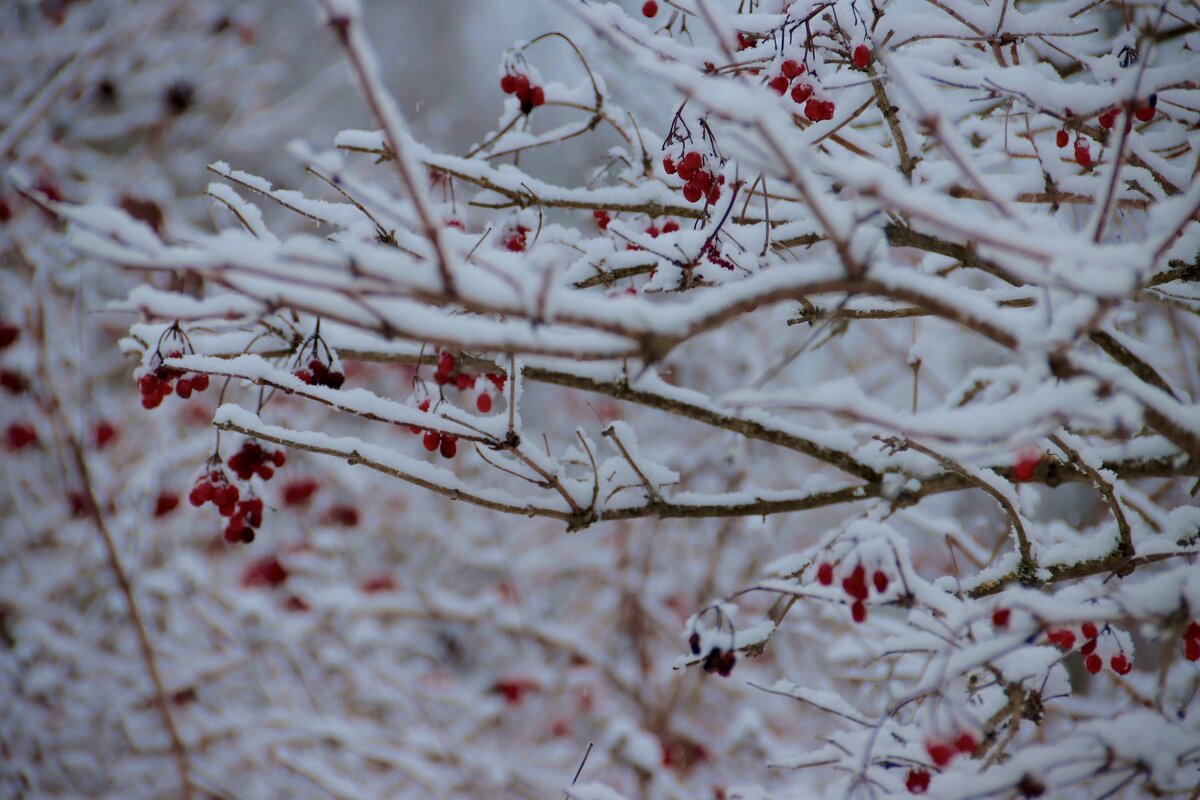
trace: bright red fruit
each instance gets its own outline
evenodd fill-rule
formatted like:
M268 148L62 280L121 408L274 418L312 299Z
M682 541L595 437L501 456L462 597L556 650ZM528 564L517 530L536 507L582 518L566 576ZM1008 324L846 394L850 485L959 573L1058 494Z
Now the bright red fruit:
M862 69L866 68L870 61L870 49L864 44L859 44L854 49L852 55L852 61L855 67Z
M1127 656L1123 653L1119 653L1110 660L1110 665L1114 672L1120 675L1125 675L1132 671L1132 665Z
M832 563L824 562L818 566L817 576L818 582L822 585L828 586L833 583L834 575L834 569Z
M913 794L922 794L926 792L929 786L931 777L929 772L925 770L915 769L911 769L907 775L905 784L908 791Z
M1084 664L1087 671L1092 674L1097 674L1103 669L1103 659L1098 655L1092 653L1085 658Z
M781 75L773 78L768 82L768 86L777 94L782 96L786 92L789 85L789 82L787 78Z
M642 14L648 18L652 18L658 14L658 3L654 0L646 0L642 7Z
M1022 482L1032 480L1041 461L1041 454L1032 451L1019 455L1012 468L1012 474L1015 481Z
M992 622L993 626L999 629L1007 628L1010 622L1011 614L1011 610L1007 609L997 609L993 611L992 618Z
M946 766L952 759L954 755L954 750L950 745L938 742L927 743L926 748L931 759L937 767L941 768Z
M1096 625L1091 622L1086 622L1081 627L1081 631L1084 637L1088 639L1095 639L1098 635L1098 630Z
M486 393L482 393L477 397L476 404L477 410L481 413L485 414L491 411L493 404L491 396Z
M781 74L790 81L794 79L805 72L805 68L802 63L789 58L783 62L781 66Z
M1056 143L1059 148L1063 148L1067 147L1069 140L1069 133L1064 129L1060 129L1056 134Z

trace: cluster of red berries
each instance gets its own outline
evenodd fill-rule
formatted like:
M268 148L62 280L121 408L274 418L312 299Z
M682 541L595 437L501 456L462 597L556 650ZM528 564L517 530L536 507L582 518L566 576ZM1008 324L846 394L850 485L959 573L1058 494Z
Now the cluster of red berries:
M17 422L9 425L6 431L6 446L10 451L18 452L38 442L38 437L35 429L30 424Z
M690 203L698 202L703 197L708 205L715 204L721 195L720 186L725 183L725 176L707 163L703 155L697 151L684 151L677 162L669 155L664 156L662 164L667 174L677 174L685 183L682 189L683 196Z
M290 573L280 561L276 555L267 555L248 564L243 572L241 581L243 586L248 588L262 586L273 588L282 585L288 578Z
M790 98L798 105L803 104L805 116L811 121L815 122L832 119L836 110L835 102L815 98L813 84L806 82L792 83L807 71L804 64L793 59L788 59L781 63L780 74L768 81L768 86L780 96L787 93L791 86Z
M409 429L414 434L423 434L422 445L430 452L439 451L444 458L450 459L456 456L457 450L457 436L449 434L443 434L436 431L423 429L419 426L410 425ZM419 405L420 411L428 411L430 406L430 399L426 398Z
M1184 644L1184 655L1187 660L1194 662L1200 660L1200 623L1194 620L1189 622L1183 638Z
M156 408L172 393L177 394L182 399L189 399L193 392L203 392L208 388L210 381L208 375L201 373L186 373L180 370L166 366L161 359L158 366L141 374L137 379L143 408L148 409ZM184 354L180 351L174 351L168 354L168 358L179 358Z
M940 769L945 767L959 754L973 754L978 744L974 735L968 732L963 732L953 738L943 739L932 739L926 742L926 750L934 764Z
M310 477L293 480L283 487L283 505L294 507L307 505L319 488L319 483L314 479Z
M864 566L860 563L851 571L850 575L842 580L842 587L846 594L853 599L851 610L853 619L857 624L865 622L867 615L865 602L869 595L870 588L867 582L867 575ZM822 562L817 569L817 582L824 586L832 586L834 579L834 565L829 562ZM876 592L882 594L887 590L890 582L888 575L883 570L875 570L872 576L872 584Z
M232 543L248 543L254 540L255 533L254 528L261 526L263 505L261 498L250 498L240 501L240 492L236 485L230 483L224 471L220 469L215 469L199 479L189 494L189 502L196 508L210 502L216 506L221 516L231 518L224 531L225 541Z
M725 650L719 647L714 647L705 655L701 665L705 673L710 674L716 673L722 677L729 677L738 659L733 649ZM693 655L699 655L701 651L700 633L694 630L690 635L688 640L690 649Z
M907 775L905 784L908 791L913 794L924 794L928 789L930 784L931 776L927 770L914 768L909 770Z
M1096 652L1099 636L1109 632L1108 626L1101 630L1095 623L1089 621L1082 624L1079 630L1084 643L1079 650L1084 659L1084 666L1090 674L1098 674L1104 668L1104 659ZM1064 650L1073 650L1077 639L1075 632L1064 628L1046 631L1048 641ZM1110 658L1109 665L1114 672L1120 675L1125 675L1132 671L1132 663L1123 650Z
M509 231L502 240L502 244L509 252L524 252L527 247L527 236L531 229L526 226L522 225L518 225Z
M255 473L264 480L268 480L275 474L272 465L276 468L283 466L286 460L285 453L281 450L268 451L256 442L248 440L242 443L241 450L227 459L228 466L243 480L249 480Z
M1150 122L1154 117L1156 112L1157 94L1151 94L1146 103L1136 105L1133 112L1133 117L1142 122ZM1115 106L1101 113L1098 118L1098 124L1104 129L1113 129L1122 110L1121 106ZM1132 121L1127 118L1126 123L1126 131L1131 126Z
M456 360L452 354L444 352L440 354L434 376L434 381L440 386L453 385L460 391L467 391L478 385L478 376L462 371L455 372ZM493 400L489 389L485 383L483 388L479 390L476 399L476 407L479 412L485 414L490 412L493 406ZM484 377L494 386L497 392L503 393L507 376L501 373L486 373ZM420 406L421 410L428 411L429 403L428 398ZM421 428L412 428L414 433L419 433Z
M545 101L544 89L539 86L532 86L528 76L520 73L507 73L500 79L500 87L505 94L513 94L520 102L522 113L529 114L533 108L543 105Z
M1074 144L1074 157L1076 162L1081 166L1088 169L1093 164L1089 142L1086 136L1081 135L1077 135ZM1064 129L1060 129L1056 135L1056 143L1059 148L1065 148L1068 146L1070 139L1069 133Z
M345 374L339 370L333 370L321 360L315 357L310 359L306 368L301 368L294 371L293 375L305 384L322 386L336 390L340 389L345 381Z

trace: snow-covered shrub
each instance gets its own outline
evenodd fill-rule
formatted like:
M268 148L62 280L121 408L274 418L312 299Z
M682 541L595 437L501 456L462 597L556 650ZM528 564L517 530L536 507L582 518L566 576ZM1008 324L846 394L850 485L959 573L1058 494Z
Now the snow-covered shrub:
M1200 727L1192 702L1200 683L1200 612L1197 372L1200 181L1196 181L1200 17L1193 3L701 0L632 4L569 2L578 30L534 37L497 57L497 127L462 155L410 138L354 1L320 0L321 30L339 43L374 125L318 143L288 129L295 179L282 189L259 175L253 158L209 163L218 229L165 237L110 203L72 204L26 183L25 191L69 222L76 251L147 276L127 301L143 315L125 341L147 415L179 414L200 382L221 399L210 432L171 454L188 476L192 519L221 523L209 557L156 540L172 579L142 591L187 592L241 570L242 592L212 592L211 608L169 609L160 629L188 654L168 687L203 699L171 718L200 792L258 797L313 789L332 795L546 796L567 787L586 741L598 743L569 794L577 797L1188 796L1200 785ZM553 47L577 61L569 70L538 68ZM539 178L537 166L577 175L571 186Z

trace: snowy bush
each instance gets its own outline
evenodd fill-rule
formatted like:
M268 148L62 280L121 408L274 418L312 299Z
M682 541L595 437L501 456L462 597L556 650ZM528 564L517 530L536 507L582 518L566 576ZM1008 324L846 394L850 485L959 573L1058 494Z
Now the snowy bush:
M55 743L65 769L89 774L88 794L227 796L827 797L1188 797L1200 790L1200 648L1198 339L1200 14L1194 3L702 0L625 3L568 2L573 32L535 32L496 57L496 127L461 155L413 138L380 72L379 40L353 0L318 0L320 34L338 43L372 124L317 143L292 124L256 155L196 144L205 155L215 232L196 223L167 233L119 198L53 192L25 167L9 174L16 191L68 223L71 254L137 276L122 307L141 314L122 342L142 426L107 502L85 502L78 526L100 531L118 575L117 541L141 561L121 583L142 647L125 632L112 653L86 623L89 602L121 615L119 601L74 598L66 546L38 548L40 519L5 524L13 559L45 559L29 596L0 589L24 721L44 719L49 696L73 719L122 729L103 745ZM52 446L34 423L7 417L10 477ZM5 729L23 747L10 781L24 789L37 774L38 738ZM134 494L162 481L191 502L160 516ZM96 458L58 422L74 462L45 464L73 476ZM60 401L41 383L28 419L53 419ZM99 686L122 696L103 708L67 695ZM128 672L159 650L163 677ZM275 166L280 141L294 166Z

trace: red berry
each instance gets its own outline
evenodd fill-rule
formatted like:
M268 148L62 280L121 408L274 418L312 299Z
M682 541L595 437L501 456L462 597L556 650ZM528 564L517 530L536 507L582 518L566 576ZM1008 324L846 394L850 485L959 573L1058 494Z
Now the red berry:
M38 439L36 432L32 426L22 423L13 423L8 426L6 433L6 439L8 448L12 451L20 451L31 445L36 443Z
M1098 122L1100 126L1106 129L1111 129L1114 127L1116 118L1119 113L1119 108L1113 108L1103 113L1098 117Z
M798 104L804 103L811 97L814 88L809 84L801 83L793 87L791 91L791 99Z
M22 394L28 387L27 382L23 375L15 371L4 369L0 371L0 386L2 386L9 392L13 394Z
M1150 105L1144 105L1137 108L1134 113L1137 120L1144 122L1148 122L1154 118L1157 109Z
M456 441L458 437L450 436L445 436L441 438L440 447L440 453L444 458L451 459L456 455L457 447Z
M959 753L970 754L974 752L977 743L973 735L969 733L962 733L957 738L954 743L955 750Z
M662 229L662 233L666 234L674 232L679 230L680 228L679 224L675 220L670 220L663 225Z
M926 748L931 759L937 767L941 768L946 766L952 759L954 755L954 751L950 745L938 742L933 743L927 743Z
M423 445L425 449L431 452L438 450L441 441L441 437L439 433L432 431L426 431L423 438Z
M535 107L543 105L545 101L544 90L542 86L531 88L530 97L530 103Z
M474 379L468 374L464 372L460 372L456 377L455 384L460 391L465 391L473 385Z
M4 323L0 323L0 350L5 349L13 344L18 338L21 330L16 326Z
M515 76L507 74L500 79L500 87L505 94L511 94L515 92L517 87L517 84Z
M687 167L690 170L694 171L700 168L703 162L700 153L693 151L685 154L685 155L681 161L681 166Z
M1080 653L1085 656L1092 654L1095 650L1097 645L1097 639L1092 638L1086 641L1084 645L1080 649Z
M209 387L210 379L208 375L203 373L193 374L191 379L192 389L195 392L203 392Z
M1085 669L1090 673L1094 675L1099 673L1103 668L1103 659L1098 655L1093 653L1086 656L1084 663Z
M922 794L926 792L929 786L931 777L929 771L918 769L910 769L906 778L906 787L909 792L913 794Z
M642 7L642 15L648 18L653 18L658 12L658 3L654 0L646 0Z
M864 69L868 66L870 59L870 49L864 44L859 44L854 49L852 55L852 62L856 68Z
M665 155L662 162L664 170L667 174L676 174L676 165L670 155Z
M164 516L175 510L178 506L180 501L177 495L169 493L161 493L156 500L155 510L154 515L156 518Z
M486 393L480 393L476 400L476 404L477 410L481 413L486 414L491 411L493 404L490 394Z
M860 624L865 621L867 614L866 605L860 600L856 600L852 605L851 609L852 613L853 622Z
M360 517L358 509L350 505L340 505L332 507L324 518L327 523L335 524L347 527L354 527L358 525Z
M1077 140L1075 148L1075 159L1078 164L1086 169L1092 166L1092 161L1090 149L1086 144Z
M514 75L513 92L518 95L527 94L530 89L530 85L528 77L524 74L520 74L515 76Z
M270 555L250 563L242 574L242 585L246 587L263 586L276 587L284 583L288 578L290 573L279 561L276 556Z
M832 563L824 562L819 565L817 572L817 580L821 585L828 586L832 584L834 577L834 569Z
M117 431L115 427L107 421L101 421L95 426L94 433L94 440L97 448L102 448L116 437Z
M1200 639L1189 638L1184 641L1184 655L1187 660L1194 662L1200 660Z
M805 72L805 68L803 64L793 59L788 59L783 62L781 66L781 74L790 81L794 79Z
M297 379L306 384L311 385L313 382L313 376L307 369L298 369L292 373Z
M1094 623L1089 621L1084 623L1081 627L1081 631L1084 637L1088 639L1095 639L1098 635L1098 631L1097 627Z
M1066 148L1069 142L1069 133L1064 129L1060 129L1056 134L1056 143L1059 148Z
M885 592L889 584L889 580L886 574L882 571L876 571L873 576L873 581L875 589L879 593Z
M1011 609L995 609L992 615L992 623L995 628L1002 629L1007 628L1010 622L1011 614Z
M1185 638L1200 640L1200 622L1196 621L1190 621L1184 634Z
M209 501L213 496L213 486L208 482L203 480L194 486L189 495L189 502L194 506L198 507Z
M258 476L265 481L271 479L273 476L274 472L273 468L264 464L261 464L256 467L255 471Z
M768 81L768 87L773 90L776 94L782 96L787 90L789 83L788 79L783 76L777 76Z
M1041 453L1030 452L1019 456L1012 468L1013 479L1019 482L1029 481L1033 478L1041 461Z
M606 210L593 210L593 216L596 221L597 225L601 230L606 230L612 219Z
M1123 653L1119 653L1110 660L1110 665L1114 672L1120 675L1125 675L1132 671L1132 665L1127 656Z
M703 195L703 193L701 189L693 183L690 182L683 187L683 195L686 200L691 203L694 203L699 201Z
M276 450L271 456L272 463L277 467L282 467L286 462L286 456L283 450Z
M283 501L286 506L299 506L307 504L320 486L314 478L304 478L291 481L284 486Z
M190 380L186 378L181 378L176 384L175 390L177 395L181 398L185 399L190 398L192 391L192 384Z
M1065 630L1059 630L1047 634L1048 639L1053 643L1065 650L1073 649L1075 642L1075 636L1071 631Z

